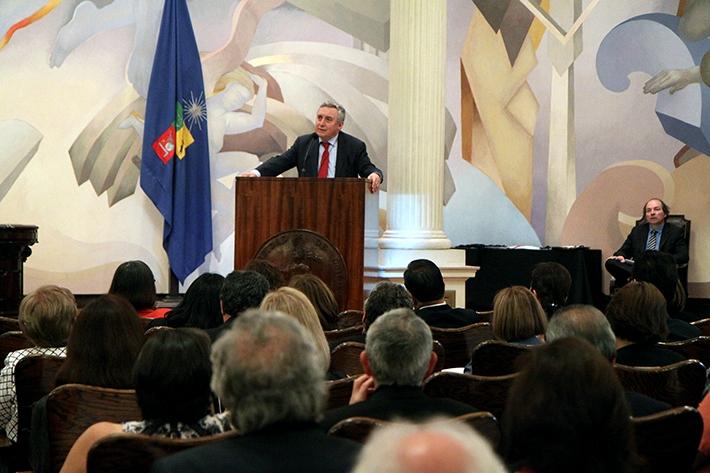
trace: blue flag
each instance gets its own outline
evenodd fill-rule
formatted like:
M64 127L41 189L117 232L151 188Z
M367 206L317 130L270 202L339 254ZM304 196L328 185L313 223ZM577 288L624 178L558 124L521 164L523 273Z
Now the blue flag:
M164 217L163 245L167 253L172 271L181 282L201 264L212 249L211 196L206 104L200 59L187 7L186 0L166 0L151 74L146 109L140 183L142 188Z

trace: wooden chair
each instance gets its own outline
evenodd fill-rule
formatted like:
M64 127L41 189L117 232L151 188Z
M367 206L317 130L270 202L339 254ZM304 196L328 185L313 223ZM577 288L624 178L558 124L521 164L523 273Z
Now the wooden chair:
M425 382L423 388L425 393L432 397L454 399L468 404L482 411L488 411L498 419L503 412L508 392L517 374L491 377L447 372L440 372L432 375Z
M34 346L34 343L29 340L21 331L10 331L0 334L0 359L3 363L7 356L10 352L26 348L30 348Z
M485 322L481 322L462 327L448 329L431 327L433 338L441 343L445 350L446 355L445 368L460 367L465 366L470 360L473 349L483 341L493 339L494 337L490 324Z
M15 383L18 411L18 437L16 443L8 443L0 449L0 457L2 461L2 465L10 471L24 471L30 469L28 458L30 453L30 433L32 409L33 404L50 392L54 384L57 373L65 358L48 356L29 356L19 361L15 368Z
M68 384L56 388L49 395L47 401L47 417L49 432L50 462L52 472L59 472L72 445L82 432L95 423L101 421L118 422L142 419L142 415L138 406L134 390L107 388L77 384Z
M493 314L493 310L488 310L486 311L476 311L476 313L478 317L481 322L486 322L491 323Z
M335 347L340 344L349 341L358 341L362 340L363 326L362 324L346 328L326 331L324 332L327 340L330 346Z
M165 326L156 326L150 328L146 330L144 335L145 335L146 340L150 337L156 334L160 331L163 330L173 330L173 327Z
M112 434L96 442L88 452L87 461L87 473L122 473L126 472L139 473L149 473L154 462L163 457L180 451L214 442L237 437L239 434L235 431L210 436L191 439L172 439L161 437L129 433Z
M703 431L703 420L699 413L696 409L687 406L683 406L647 416L632 418L636 445L641 462L639 473L682 473L691 472Z
M331 409L348 405L351 395L355 377L346 378L332 381L325 381L329 395L326 407L326 409Z
M690 323L695 326L699 328L702 336L710 336L710 318L703 318L703 319L691 322Z
M368 417L351 417L340 421L334 425L329 429L328 434L361 443L365 443L371 432L377 428L388 424L389 422L374 418Z
M455 419L467 424L488 440L494 450L498 448L501 438L501 430L496 418L492 413L484 411L471 413L456 417Z
M624 388L628 390L637 392L668 403L673 406L688 406L697 407L702 399L707 376L705 366L697 360L685 360L680 362L666 366L658 367L635 367L616 364L615 370Z
M365 344L351 341L342 343L337 346L332 350L331 354L330 371L333 373L338 373L347 376L356 376L364 373L360 360L360 354L365 348Z
M336 321L338 329L342 329L364 324L363 323L363 310L346 310L341 312L337 316Z
M660 342L657 344L661 347L669 349L679 353L688 359L695 359L703 363L706 367L710 366L710 336L700 336L690 339L671 342Z
M20 331L19 322L17 318L10 317L0 316L0 334L3 333L13 331Z
M511 374L520 370L519 361L524 362L521 358L527 355L532 347L524 345L510 343L498 340L487 340L478 345L473 351L471 359L472 365L472 374L484 376L498 376Z

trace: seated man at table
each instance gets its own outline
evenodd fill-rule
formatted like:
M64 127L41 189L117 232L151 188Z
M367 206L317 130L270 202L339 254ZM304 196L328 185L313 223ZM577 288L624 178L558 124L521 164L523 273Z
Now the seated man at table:
M431 374L437 361L437 355L432 352L432 336L429 328L411 309L395 309L379 317L367 330L365 350L361 353L360 358L365 374L355 380L349 406L328 410L321 424L327 429L343 419L358 416L363 416L386 420L397 418L417 420L437 415L457 416L477 411L472 406L445 398L429 398L423 391L421 387L425 378Z
M404 273L404 283L406 288L412 296L416 314L424 320L430 327L445 328L456 328L483 321L473 310L460 308L453 308L444 301L445 285L439 266L427 259L419 259L411 261Z
M620 248L606 261L605 266L607 270L616 280L616 286L621 287L627 283L633 270L633 261L639 257L643 251L648 250L662 251L670 254L677 265L687 264L689 257L689 250L681 228L665 223L670 209L661 199L653 198L644 204L643 215L643 221L633 228Z

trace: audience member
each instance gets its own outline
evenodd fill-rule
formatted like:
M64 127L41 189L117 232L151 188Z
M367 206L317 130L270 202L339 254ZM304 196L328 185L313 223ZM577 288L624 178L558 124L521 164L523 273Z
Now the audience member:
M663 366L682 361L685 357L675 352L658 346L657 342L664 339L668 333L666 305L665 300L659 290L652 283L632 281L615 293L607 307L605 315L609 321L616 338L617 356L616 360L619 364L635 366Z
M230 414L231 422L242 435L184 451L157 461L152 468L155 473L168 472L172 473L274 472L290 473L313 472L349 472L360 447L353 442L328 436L316 427L315 421L321 414L326 398L323 361L309 335L294 319L280 313L255 310L239 316L226 333L214 344L212 352L213 373L211 386Z
M314 306L318 315L323 330L332 330L337 329L337 317L339 313L339 307L336 299L332 291L322 279L315 275L310 273L306 273L293 276L289 281L288 285L304 293Z
M119 423L102 422L92 425L79 437L72 447L61 470L62 473L85 473L88 452L95 442L113 433L127 432L173 438L192 438L219 433L232 429L227 414L212 415L208 413L211 397L210 383L211 367L209 358L210 340L204 332L190 328L160 331L147 340L136 361L134 372L134 381L138 403L144 420Z
M416 314L432 327L445 328L456 328L482 321L473 310L460 308L453 308L444 301L445 289L445 284L439 267L431 261L426 259L419 259L411 261L403 274L405 287L410 293L413 299Z
M545 336L547 342L569 337L576 337L586 340L591 344L613 365L616 358L616 342L614 334L608 321L602 312L590 305L571 305L563 308L556 312L555 316L548 324ZM631 413L634 417L649 415L671 408L669 404L654 399L639 393L629 391L625 391L626 398L630 408ZM565 356L577 356L573 353L569 353Z
M269 261L261 259L251 259L244 268L244 270L257 272L266 278L269 284L270 290L275 290L285 285L284 276L280 269Z
M569 271L561 264L554 262L543 262L535 265L531 275L530 289L539 301L549 320L552 316L554 312L566 304L572 281Z
M194 280L187 290L179 304L166 315L164 319L153 319L147 327L160 326L167 326L175 328L182 327L190 327L204 329L215 328L223 323L219 295L225 278L219 274L211 273L204 273Z
M507 342L528 345L537 345L541 343L546 326L546 315L540 304L531 291L523 286L513 286L499 290L494 299L493 315L491 323L493 332L496 338Z
M119 295L128 300L133 306L141 318L146 319L163 318L171 309L165 308L155 309L156 300L157 300L154 275L148 265L142 261L136 260L125 262L119 265L115 271L108 294Z
M66 356L66 344L73 323L77 314L77 307L73 294L67 289L52 285L40 287L23 298L20 305L18 318L21 331L35 346L10 352L4 361L4 366L0 372L0 425L4 428L7 438L14 442L17 441L18 428L17 419L17 399L14 379L15 369L19 361L29 356L40 355L46 355L62 357Z
M381 315L393 309L402 308L412 309L414 305L412 297L405 287L400 284L394 283L387 281L383 281L376 284L370 293L364 305L364 321L365 331Z
M295 318L301 326L305 328L314 341L316 347L323 359L323 364L327 369L330 364L330 350L329 345L319 321L315 308L304 294L296 289L289 287L282 287L267 294L260 305L260 309L267 311L279 311Z
M477 411L470 406L450 399L428 397L421 388L423 382L432 372L437 360L437 355L431 351L433 342L430 327L410 309L395 309L384 314L371 325L366 334L366 346L360 357L365 374L357 378L354 382L350 405L327 411L322 424L327 430L341 420L356 416L364 416L387 420L393 418L422 419L435 415L445 415L456 416Z
M220 335L228 330L231 325L241 313L248 309L258 307L269 290L269 284L266 278L262 275L253 271L232 271L225 279L222 287L220 291L220 301L223 323L215 328L206 330L212 341L217 340Z
M404 422L393 423L373 432L365 444L353 473L505 473L506 469L497 457L486 440L474 430L464 424L450 420L436 419L420 425Z
M502 425L504 457L513 471L541 473L597 473L602 472L631 473L635 464L632 428L628 408L621 385L611 365L586 341L576 338L566 338L551 342L532 351L530 361L517 377L508 395Z

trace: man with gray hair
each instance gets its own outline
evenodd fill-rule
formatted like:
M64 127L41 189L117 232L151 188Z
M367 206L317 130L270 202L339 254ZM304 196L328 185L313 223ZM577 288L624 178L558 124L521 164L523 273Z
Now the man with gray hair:
M328 410L322 424L327 430L341 420L356 416L364 416L387 420L394 418L401 418L417 420L437 415L457 416L477 411L469 405L445 398L430 398L421 389L424 379L431 374L437 361L437 355L432 352L432 336L428 325L410 309L396 309L388 312L377 319L367 331L365 349L359 357L365 373L355 380L349 406Z
M325 367L309 334L292 318L278 312L251 310L239 316L230 329L213 346L211 358L213 366L212 388L230 414L230 419L241 435L237 437L215 442L170 456L156 463L153 472L206 472L215 473L238 472L341 472L350 470L359 449L358 445L349 441L325 435L315 423L323 410L326 397L324 378Z
M507 471L486 440L465 424L456 421L437 419L421 425L406 422L394 423L376 431L370 436L352 473L368 473L372 472L385 473L503 473Z
M581 338L591 343L605 358L614 364L616 357L616 338L608 321L602 312L590 305L577 304L564 307L556 312L549 322L545 334L546 341L551 342L558 339L572 337ZM634 417L653 414L671 408L668 404L638 393L630 391L626 391L627 402Z

